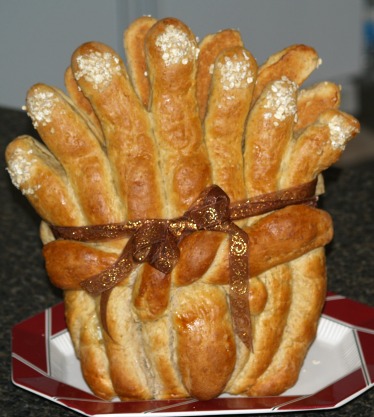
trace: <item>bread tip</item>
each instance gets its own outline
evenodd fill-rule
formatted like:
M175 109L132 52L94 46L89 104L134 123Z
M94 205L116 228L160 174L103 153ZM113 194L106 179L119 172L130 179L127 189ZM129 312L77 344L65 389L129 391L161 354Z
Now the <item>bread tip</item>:
M165 19L154 25L158 27L163 25L162 29L158 33L155 40L155 45L160 52L163 60L166 66L169 66L177 64L187 65L188 63L197 59L199 53L199 49L197 46L196 38L189 33L188 28L183 28L176 19Z
M73 56L73 62L74 76L77 81L81 79L91 84L94 89L100 91L106 88L110 83L115 75L121 73L121 66L119 57L109 49L100 50L96 48L94 43L89 43L77 49Z

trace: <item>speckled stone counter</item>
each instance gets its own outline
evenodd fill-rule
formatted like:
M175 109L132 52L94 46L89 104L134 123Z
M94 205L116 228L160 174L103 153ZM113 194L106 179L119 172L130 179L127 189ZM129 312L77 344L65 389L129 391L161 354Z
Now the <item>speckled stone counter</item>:
M11 139L20 134L33 134L32 126L23 112L0 109L0 217L1 223L0 236L1 310L2 331L0 337L0 415L6 417L79 416L76 412L69 410L13 385L11 381L11 330L12 326L61 301L61 293L49 284L44 268L41 252L41 246L38 236L39 219L20 192L13 187L5 170L4 154L5 146ZM335 239L327 248L328 274L329 278L328 289L365 304L374 305L374 161L369 161L364 164L342 169L331 168L326 174L326 193L319 204L333 215L335 225ZM337 409L326 411L304 412L302 416L349 416L372 417L374 413L374 390L371 389L347 404ZM297 415L285 413L281 415Z

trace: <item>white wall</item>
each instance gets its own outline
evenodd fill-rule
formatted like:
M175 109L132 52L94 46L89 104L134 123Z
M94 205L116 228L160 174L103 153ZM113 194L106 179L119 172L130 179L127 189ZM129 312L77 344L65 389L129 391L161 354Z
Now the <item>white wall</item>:
M122 54L122 31L135 18L144 14L151 14L158 18L174 15L187 23L199 37L227 27L239 28L247 47L261 63L272 53L294 43L306 43L316 48L323 60L323 64L311 78L310 82L326 79L346 84L345 92L349 91L351 77L360 74L363 63L361 32L362 0L87 0L0 0L0 106L20 108L23 104L26 91L33 83L41 81L63 88L63 73L75 48L85 41L98 40L110 45Z
M120 48L117 12L117 0L0 0L0 106L5 106L13 108L22 108L27 89L36 82L42 82L63 88L63 80L64 72L69 64L72 53L79 45L87 41L98 40L109 44L116 49Z

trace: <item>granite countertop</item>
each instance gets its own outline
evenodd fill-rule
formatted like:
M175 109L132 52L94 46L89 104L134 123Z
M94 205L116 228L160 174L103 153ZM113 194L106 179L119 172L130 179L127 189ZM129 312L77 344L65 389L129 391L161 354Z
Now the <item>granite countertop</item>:
M38 235L39 219L20 192L13 187L5 170L4 153L6 144L13 138L21 134L34 134L31 124L23 112L4 109L0 109L0 138L1 144L0 161L1 231L0 235L1 285L1 323L0 350L0 414L5 417L18 416L77 416L77 413L13 385L11 381L11 332L12 326L62 301L61 292L50 285L45 272L41 252L41 246ZM370 306L374 308L374 160L369 160L365 162L341 168L330 168L325 174L326 193L319 204L333 215L335 226L335 238L327 248L328 284L329 290ZM347 404L335 410L308 412L302 413L303 416L350 416L373 416L374 402L374 390L371 389ZM281 415L297 415L285 413Z

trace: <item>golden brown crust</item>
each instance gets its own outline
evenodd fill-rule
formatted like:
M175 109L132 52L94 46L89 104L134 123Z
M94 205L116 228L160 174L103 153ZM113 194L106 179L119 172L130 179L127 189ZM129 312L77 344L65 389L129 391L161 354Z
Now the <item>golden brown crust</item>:
M332 238L332 222L330 216L324 211L301 205L289 207L275 212L259 220L255 224L245 228L249 236L249 243L250 247L249 262L251 276L256 276L275 266L292 260L318 247L323 246L330 242ZM173 284L177 286L187 286L200 279L207 283L218 285L228 284L228 239L225 234L214 232L196 232L183 240L180 245L181 256L172 273ZM46 262L46 268L52 282L58 287L64 289L78 289L82 280L98 273L112 264L118 256L118 252L113 252L77 242L60 240L51 242L44 246L43 252ZM157 303L153 308L158 312L157 299L153 299L156 289L152 286L164 278L149 266L145 264L145 268L150 275L155 274L149 283L138 283L139 287L135 292L135 301L137 308L141 308L139 304L145 302L144 307L152 310L152 303ZM165 294L159 301L163 307L168 290L167 279L165 283ZM218 255L220 262L215 262ZM157 293L161 288L157 285ZM147 307L149 301L151 305Z
M163 213L163 207L161 183L161 177L158 166L158 156L151 130L150 120L147 113L134 92L123 64L119 56L110 48L105 45L95 42L91 42L83 45L74 52L72 59L72 68L82 90L91 103L100 119L105 137L108 156L114 173L121 200L125 202L128 211L123 217L129 219L160 217ZM105 75L96 76L97 69L105 66Z
M77 290L81 288L79 284L85 279L97 274L107 268L115 262L118 257L118 254L105 251L83 243L65 240L54 240L43 246L43 254L45 261L45 268L52 283L56 286L64 290L73 289Z
M74 102L76 109L79 109L83 115L87 117L87 123L90 123L90 128L95 132L96 136L101 143L105 142L102 131L100 122L89 101L83 94L74 77L73 72L71 67L68 67L65 72L65 86L71 100Z
M164 399L187 398L190 394L182 382L181 377L175 356L174 333L169 330L173 327L169 313L153 321L147 321L142 324L143 332L144 348L147 354L149 362L153 369L154 385L154 394L155 398Z
M296 111L296 92L297 88L296 84L287 78L283 78L269 83L262 92L250 113L247 122L244 143L245 148L244 153L244 175L247 191L247 196L251 197L257 195L277 190L278 186L278 178L283 156L292 138Z
M297 119L295 127L296 132L301 130L314 123L320 114L329 109L337 109L340 105L340 86L330 82L321 82L310 87L299 91L297 98Z
M133 300L133 304L140 319L144 322L150 320L154 320L160 317L164 313L168 306L170 293L171 279L170 275L166 275L147 264L142 267L141 276L138 281L134 286Z
M235 365L236 356L235 351L235 339L227 304L225 291L219 287L197 283L192 285L179 288L174 294L171 307L174 327L176 334L176 348L179 367L183 382L190 394L203 400L213 398L221 393L231 375Z
M269 367L245 393L250 396L257 396L278 395L295 384L297 380L306 352L315 337L319 317L324 303L326 288L326 274L324 250L319 248L293 262L292 295L291 306L283 339Z
M347 142L353 138L359 131L360 126L357 120L353 117L343 112L333 109L329 109L322 113L314 124L307 127L292 143L286 156L282 166L283 177L281 183L282 187L288 187L312 180L319 174L338 160L345 147Z
M84 291L81 290L77 291L65 291L64 296L66 321L78 356L81 362L81 367L84 378L95 393L102 398L109 400L116 396L109 371L109 365L106 352L100 331L100 324L98 316L96 312L97 307L94 299Z
M229 392L235 394L241 394L246 388L250 387L267 368L279 347L287 320L289 310L291 303L291 284L292 278L286 263L266 272L258 277L265 285L267 292L267 301L264 309L261 314L252 317L253 347L253 352L247 353L244 367L234 374L234 378L229 383L226 389Z
M111 292L109 301L107 305L106 318L108 329L108 333L104 332L103 335L109 362L110 373L114 389L117 394L122 400L149 399L153 398L151 377L147 371L147 361L143 346L141 333L139 331L139 324L129 305L131 305L132 295L132 287L127 282L123 285L116 286Z
M133 84L134 88L145 108L148 108L150 95L150 87L147 70L144 43L149 29L155 24L157 20L150 16L142 16L133 21L125 31L123 39L125 52L126 54L129 71Z
M251 101L257 73L257 64L251 53L242 47L228 48L218 56L215 62L211 88L209 96L207 112L204 122L204 135L209 157L212 162L212 173L213 183L223 188L232 201L237 201L245 198L246 194L243 173L242 143L245 125Z
M62 166L45 146L36 140L29 136L23 135L13 140L7 147L5 155L8 167L8 171L15 186L20 189L28 199L42 219L53 224L78 226L84 224L85 220L85 216L81 211L75 195L71 188L70 183ZM57 202L61 203L56 205Z
M146 54L152 91L152 96L150 108L152 110L154 134L160 151L160 160L164 169L162 173L169 211L167 216L175 217L184 213L197 198L201 191L211 184L210 166L203 140L203 134L197 108L195 79L197 46L194 35L188 27L176 19L167 18L157 22L149 31L146 41Z
M211 83L212 73L212 69L216 59L221 52L228 48L239 46L240 48L243 44L239 30L226 29L213 34L207 35L199 44L199 53L197 65L196 84L196 94L200 117L202 121L204 120L209 98L209 94Z
M94 224L121 221L123 217L122 205L119 199L118 194L112 181L111 170L106 156L99 142L87 125L84 119L77 113L69 100L62 92L43 84L36 84L29 91L27 95L27 108L37 130L46 145L59 161L64 168L69 179L71 186L88 221Z
M258 76L254 93L253 94L253 104L260 95L267 84L280 79L284 76L293 82L300 86L318 66L320 64L320 60L315 49L309 46L300 44L301 45L292 45L270 56L266 62L259 67Z

